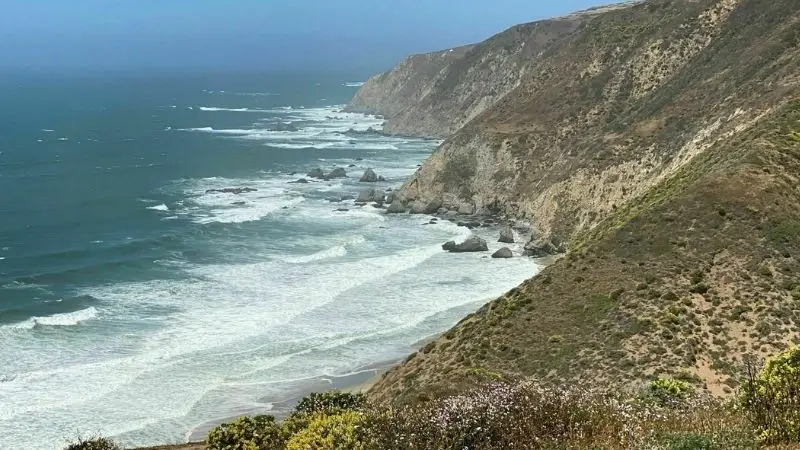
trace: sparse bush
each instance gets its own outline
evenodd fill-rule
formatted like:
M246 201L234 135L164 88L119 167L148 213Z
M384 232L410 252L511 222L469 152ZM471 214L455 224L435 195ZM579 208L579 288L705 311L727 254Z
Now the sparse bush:
M351 393L334 391L323 393L313 393L301 399L296 408L296 412L309 414L316 413L326 413L328 414L345 411L359 410L366 405L366 395L359 393L355 394Z
M662 405L671 405L682 401L688 398L694 391L693 386L686 381L669 378L660 378L650 382L647 386L645 397L653 400Z
M70 443L64 450L123 450L120 446L108 439L100 437L97 437L86 440L82 439L78 439L77 442Z
M709 436L698 434L690 433L688 434L680 434L667 436L662 440L666 450L715 450L720 448L715 443L713 438Z
M265 415L250 417L242 417L231 423L223 423L209 432L206 443L209 450L278 450L284 448L288 436L284 429L276 423L274 417Z
M703 283L699 283L694 285L689 289L691 293L701 294L705 294L709 291L709 287L707 284Z
M741 401L744 408L747 412L749 418L758 431L760 437L765 443L800 442L800 348L793 347L775 356L768 359L759 373L752 362L748 364L747 378L742 389Z

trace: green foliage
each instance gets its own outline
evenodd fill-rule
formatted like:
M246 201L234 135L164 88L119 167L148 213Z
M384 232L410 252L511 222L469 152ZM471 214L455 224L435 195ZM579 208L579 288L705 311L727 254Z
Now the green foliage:
M273 450L282 449L288 437L284 429L276 423L274 417L265 415L250 417L242 417L231 423L224 423L210 431L206 441L208 450Z
M800 239L800 221L792 218L787 218L782 220L772 222L768 227L766 231L767 237L774 244L780 246L786 246L796 242L799 237Z
M324 393L313 393L301 399L296 408L297 413L313 414L311 413L333 413L345 411L359 410L365 406L367 400L365 395L360 393L356 394L343 392L333 391Z
M663 405L672 404L687 399L694 391L693 386L688 382L671 378L659 378L649 383L645 394L646 398L652 399Z
M318 413L311 417L306 427L294 434L286 445L286 450L364 450L376 448L369 444L362 421L362 415L354 410L331 415Z
M687 434L682 434L670 435L662 439L663 444L667 450L715 450L720 448L715 443L712 437L700 434L689 433Z
M800 442L800 348L793 347L775 356L768 359L760 372L756 372L752 364L748 365L748 377L742 389L742 404L754 426L758 431L761 439L767 443L794 442Z
M122 450L122 448L112 441L108 439L100 437L92 438L87 440L81 439L68 445L64 450Z

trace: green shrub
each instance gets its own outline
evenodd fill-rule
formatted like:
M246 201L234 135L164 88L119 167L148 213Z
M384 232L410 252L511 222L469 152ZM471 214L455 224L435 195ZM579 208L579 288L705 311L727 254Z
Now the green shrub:
M800 442L800 348L793 347L767 360L762 370L758 373L752 364L748 365L747 379L743 386L741 400L749 418L758 431L760 437L765 443Z
M86 440L80 439L76 442L70 444L63 450L122 450L122 448L112 441L105 438L99 437Z
M366 395L359 393L357 394L335 391L323 393L313 393L301 399L296 408L296 412L301 413L309 414L319 412L328 414L337 412L357 410L362 409L366 404Z
M693 386L688 382L671 378L660 378L650 382L647 387L646 393L646 397L664 405L672 404L687 399L694 391Z
M213 429L209 433L206 441L208 450L276 450L284 448L288 435L280 425L276 423L274 417L265 415L250 417L242 417L231 423L224 423Z
M346 411L336 414L331 414L318 413L313 415L308 422L307 426L293 435L286 445L286 450L364 450L376 448L369 444L362 421L362 415L354 411Z
M715 443L712 437L700 434L688 433L690 434L680 434L667 436L667 437L661 440L666 450L715 450L719 448Z

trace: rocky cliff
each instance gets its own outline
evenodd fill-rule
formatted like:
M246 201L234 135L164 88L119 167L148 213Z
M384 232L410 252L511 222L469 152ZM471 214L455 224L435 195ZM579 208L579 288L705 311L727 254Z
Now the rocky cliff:
M388 132L449 137L402 189L403 201L442 202L447 209L468 206L531 222L536 236L566 241L569 255L519 288L481 309L386 377L373 390L374 395L410 401L456 390L485 378L531 376L564 380L621 381L678 371L721 395L735 384L735 368L745 354L763 355L797 339L800 319L800 241L800 102L800 10L796 0L650 0L515 27L478 45L424 57L419 65L412 58L390 73L373 78L355 98L354 106L386 114Z

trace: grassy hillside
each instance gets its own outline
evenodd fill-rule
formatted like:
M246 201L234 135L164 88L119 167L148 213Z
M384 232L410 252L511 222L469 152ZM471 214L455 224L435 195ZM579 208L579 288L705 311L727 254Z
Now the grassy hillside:
M576 236L569 254L531 280L490 303L387 374L372 390L374 396L402 402L414 402L460 391L488 379L511 379L528 376L549 380L630 386L632 382L666 374L692 381L715 394L725 395L737 384L744 355L767 356L797 341L800 326L800 155L800 98L788 98L750 129L718 143L638 199L615 212L596 227Z

